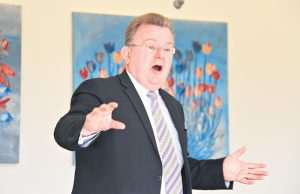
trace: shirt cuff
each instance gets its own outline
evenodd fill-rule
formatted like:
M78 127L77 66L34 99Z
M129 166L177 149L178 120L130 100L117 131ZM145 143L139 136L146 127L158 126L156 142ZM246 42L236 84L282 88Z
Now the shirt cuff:
M101 132L97 132L90 135L86 136L81 135L83 134L81 132L78 140L78 145L83 148L84 148L90 145L90 144L100 133Z
M230 181L225 181L225 185L227 189L230 187Z

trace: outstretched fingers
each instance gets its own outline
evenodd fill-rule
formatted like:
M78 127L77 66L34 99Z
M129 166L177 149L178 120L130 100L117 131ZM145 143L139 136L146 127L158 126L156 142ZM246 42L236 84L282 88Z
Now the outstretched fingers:
M249 180L264 180L265 176L252 174L249 173L246 178Z
M260 163L247 163L248 168L251 169L266 168L266 164Z
M244 163L242 166L242 167L236 178L237 180L238 181L245 184L252 184L257 180L264 180L265 178L268 174L268 172L264 170L257 170L260 169L265 168L266 166L265 164L255 163Z
M121 121L112 120L110 128L121 130L125 129L125 127L126 127L124 123L120 122Z
M240 182L244 184L250 185L255 183L255 181L247 178L242 178L242 180L241 178L239 182Z

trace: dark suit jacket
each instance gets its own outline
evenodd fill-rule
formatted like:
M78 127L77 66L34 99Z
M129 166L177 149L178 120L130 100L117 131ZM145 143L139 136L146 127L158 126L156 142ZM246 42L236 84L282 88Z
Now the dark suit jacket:
M89 80L82 83L73 94L71 102L71 107L68 113L59 120L54 133L55 139L59 145L68 150L76 151L76 169L72 194L159 194L161 185L162 166L150 121L142 102L127 73L125 72L120 75L105 79L98 78ZM169 111L178 132L180 142L184 161L184 165L182 171L184 194L191 194L191 189L226 189L222 171L222 167L223 159L199 161L188 157L187 146L187 132L184 126L184 117L181 105L177 100L163 90L159 91ZM113 111L112 118L126 124L126 130L110 130L103 132L86 148L82 148L78 146L78 139L87 114L91 112L93 108L98 107L103 103L108 103L111 102L117 102L120 106Z

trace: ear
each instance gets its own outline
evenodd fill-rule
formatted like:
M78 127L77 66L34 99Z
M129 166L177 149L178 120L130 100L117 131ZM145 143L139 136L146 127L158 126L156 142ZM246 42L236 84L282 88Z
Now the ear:
M130 51L131 51L129 47L127 46L123 46L121 50L122 57L124 60L124 65L128 65L130 61Z

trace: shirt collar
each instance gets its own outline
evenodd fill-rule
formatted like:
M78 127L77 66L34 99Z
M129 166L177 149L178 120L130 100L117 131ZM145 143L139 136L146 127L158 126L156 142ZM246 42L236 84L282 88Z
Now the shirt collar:
M145 97L150 91L147 89L142 85L141 84L141 83L136 80L132 74L127 71L128 74L130 79L132 82L139 95ZM157 96L160 96L158 90L153 91L155 92Z

